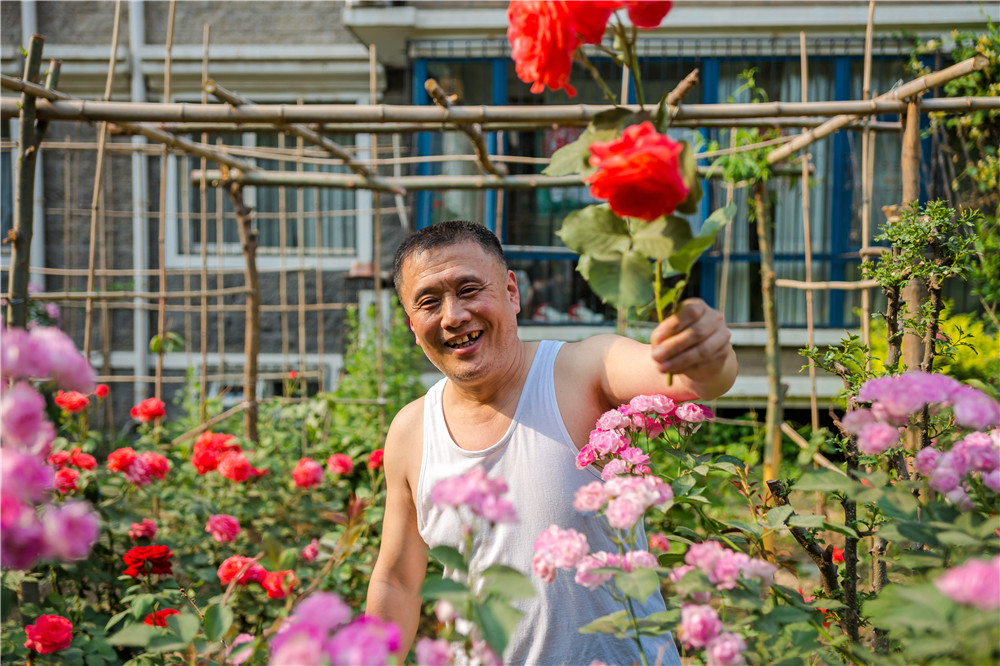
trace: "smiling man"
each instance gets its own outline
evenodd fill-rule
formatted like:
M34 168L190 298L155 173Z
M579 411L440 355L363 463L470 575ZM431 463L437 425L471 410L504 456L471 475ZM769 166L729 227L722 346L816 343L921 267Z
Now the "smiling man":
M735 380L737 364L723 317L698 299L686 300L678 313L656 326L649 346L617 335L600 335L575 343L521 341L517 334L518 286L496 237L480 224L453 220L426 228L408 237L397 251L393 267L395 285L418 345L445 377L419 399L403 408L393 420L385 441L386 507L379 555L368 589L367 613L394 622L402 628L404 656L415 636L427 563L426 548L444 544L458 547L463 541L462 525L455 514L435 511L429 496L435 483L482 466L491 477L505 478L520 522L495 526L477 539L471 565L478 571L499 563L530 573L535 538L552 524L584 532L593 550L617 551L605 520L575 511L572 504L576 489L598 478L592 469L576 470L575 458L601 414L641 394L664 394L676 400L713 399L728 390ZM534 579L537 596L518 605L524 613L503 656L504 663L549 664L636 663L640 655L632 642L601 634L578 634L579 627L620 608L605 588L590 590L574 583L572 572L561 571L550 585ZM680 663L669 636L649 645L648 663ZM636 611L643 616L665 608L657 593Z

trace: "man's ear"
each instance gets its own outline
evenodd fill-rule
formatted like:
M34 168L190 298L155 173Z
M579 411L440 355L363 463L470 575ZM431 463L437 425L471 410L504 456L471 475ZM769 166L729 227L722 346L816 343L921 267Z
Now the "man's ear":
M404 315L406 320L406 323L408 327L414 335L415 343L420 347L420 342L415 333L415 330L412 321L408 315Z
M507 284L507 289L510 300L514 308L515 313L519 313L521 311L519 290L514 272L508 269Z

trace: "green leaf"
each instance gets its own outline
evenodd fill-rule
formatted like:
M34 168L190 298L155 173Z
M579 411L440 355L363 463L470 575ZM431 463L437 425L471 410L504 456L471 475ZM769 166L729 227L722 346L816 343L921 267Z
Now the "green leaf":
M116 614L110 618L105 627L105 632L109 631L112 627L119 623L123 618L127 616L131 613L131 609L127 609Z
M299 557L299 551L294 548L287 548L282 551L278 560L278 565L277 570L280 571L288 570L293 568Z
M141 647L145 647L149 642L151 638L157 634L157 628L142 623L128 625L111 636L108 640L111 645Z
M674 216L667 216L639 226L632 238L633 248L652 259L667 259L692 239L692 234L690 224L687 220Z
M620 610L592 621L579 629L579 633L603 633L610 634L620 637L625 637L630 629L630 623L626 610Z
M784 525L785 522L793 512L793 507L790 505L782 505L769 510L765 517L765 519L769 526L775 527Z
M16 591L5 586L0 591L0 618L5 620L13 609L17 607L18 603L18 596Z
M731 527L738 529L743 532L754 535L759 538L763 535L762 529L759 525L753 524L753 525L740 521L723 521L723 523Z
M587 255L600 260L616 260L629 249L631 241L627 224L610 210L607 205L591 205L571 213L565 218L560 229L556 233L567 247L581 255Z
M581 173L588 166L589 152L589 141L582 140L584 135L582 133L580 138L561 147L552 154L549 164L542 170L543 174L550 176L563 176Z
M649 261L639 253L630 250L623 254L619 261L599 261L587 256L582 256L577 268L587 281L591 288L603 301L611 304L618 309L648 305L652 301L654 294L652 286L653 272Z
M552 156L549 164L541 173L551 176L561 176L574 174L589 175L597 169L589 165L590 145L595 142L606 142L618 138L622 129L634 115L631 111L619 107L597 114L582 134L575 141L560 148Z
M166 620L168 627L174 631L185 646L192 642L200 627L200 621L195 615L187 613L168 616Z
M614 579L616 585L626 596L643 603L659 588L659 577L653 569L645 568L639 568L631 572L617 574Z
M845 491L852 489L860 489L862 485L844 475L830 470L822 469L806 471L795 483L793 488L798 491L832 492Z
M502 654L506 646L510 635L524 614L500 599L490 598L481 604L475 604L475 613L479 619L479 625L485 639L497 654Z
M445 599L453 603L467 601L471 596L469 589L463 584L447 578L434 578L425 581L421 592L424 597L430 599Z
M534 597L536 593L534 586L529 578L514 568L503 565L494 565L482 572L483 586L484 592L509 601Z
M798 622L807 622L811 619L809 614L797 608L790 606L777 606L770 611L768 615L771 619L780 624L790 624Z
M859 538L858 534L854 529L849 526L826 521L822 523L824 529L854 538Z
M822 528L825 522L823 517L815 514L797 514L790 517L788 521L788 525L806 528Z
M685 497L696 484L698 482L693 475L688 474L675 479L671 485L675 499Z
M718 232L731 222L736 212L736 205L730 205L716 210L705 220L698 235L694 237L669 259L670 265L678 271L686 275L690 273L691 269L699 257L714 244L715 238Z
M689 215L696 213L703 195L700 177L697 170L697 165L694 150L688 142L683 141L684 148L679 157L678 163L684 183L688 188L689 192L684 201L679 204L676 209L680 214Z
M953 603L937 590L932 583L910 586L891 585L885 588L879 596L864 603L862 612L870 617L875 626L892 631L898 631L904 635L923 630L934 630L945 624L947 619L947 609L953 607Z
M450 546L442 545L429 550L428 554L432 557L440 562L445 566L463 572L468 572L468 566L463 555L456 549Z
M205 618L204 624L206 637L211 641L216 641L226 634L232 624L235 615L230 607L219 604L211 604L205 608L204 614Z

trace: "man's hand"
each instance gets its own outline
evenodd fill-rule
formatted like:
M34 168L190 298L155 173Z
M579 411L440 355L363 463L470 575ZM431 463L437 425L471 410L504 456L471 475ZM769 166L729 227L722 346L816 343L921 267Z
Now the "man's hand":
M736 368L735 354L730 344L731 334L721 313L710 307L702 299L692 298L682 302L677 312L664 320L653 331L650 342L652 359L662 374L684 375L691 390L703 399L713 398L729 389L735 380Z

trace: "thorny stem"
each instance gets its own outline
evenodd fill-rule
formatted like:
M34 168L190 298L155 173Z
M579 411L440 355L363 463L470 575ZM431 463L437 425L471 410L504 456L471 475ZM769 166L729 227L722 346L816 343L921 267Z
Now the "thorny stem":
M615 30L621 41L627 68L631 74L636 94L636 98L641 110L644 110L644 94L638 66L637 54L634 48L637 36L637 31L634 25L631 29L631 34L627 34L626 30L620 19L616 16ZM628 100L622 100L623 105Z
M585 66L610 102L615 106L621 106L614 94L610 89L606 82L581 48L576 51L579 62ZM622 100L621 104L625 104L625 100Z

